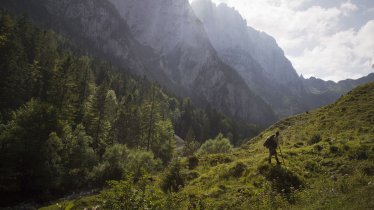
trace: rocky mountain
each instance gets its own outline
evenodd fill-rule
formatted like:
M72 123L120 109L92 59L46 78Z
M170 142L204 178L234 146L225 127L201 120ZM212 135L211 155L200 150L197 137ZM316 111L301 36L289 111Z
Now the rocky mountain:
M309 92L308 97L304 98L311 107L318 107L335 102L339 97L355 88L360 85L372 82L374 81L374 72L366 76L355 80L351 79L343 80L338 82L330 81L326 81L313 77L305 79L301 76L302 81L305 89Z
M245 80L247 85L271 105L278 115L283 116L291 115L302 111L308 108L308 104L304 103L303 99L307 94L299 77L289 60L285 56L282 50L277 44L274 38L264 33L247 26L247 22L243 18L234 8L230 8L225 4L216 5L209 0L194 0L191 5L195 13L203 23L206 31L213 46L217 51L221 59L235 69Z
M345 93L357 86L374 80L373 76L369 76L356 80L348 80L337 83L330 81L325 81L315 78L305 79L299 76L289 60L285 56L283 50L279 47L274 38L264 32L258 31L248 25L245 19L241 16L239 12L223 3L216 5L210 0L195 0L190 4L198 18L203 22L205 29L212 44L221 59L236 70L246 82L246 83L255 93L263 98L266 102L272 106L278 116L282 117L291 115L332 103Z
M146 0L142 1L128 0L124 1L116 0L108 0L113 4L120 14L127 22L135 38L144 45L149 46L160 55L160 61L159 66L173 83L180 85L185 88L190 96L194 95L198 98L204 98L210 105L215 106L221 111L237 118L248 119L252 118L258 122L266 119L273 118L271 108L263 102L261 98L253 94L245 84L242 78L230 67L221 61L206 34L203 26L200 21L195 15L188 2L184 0Z
M108 60L122 68L157 81L162 85L179 96L191 98L194 103L203 107L209 105L231 117L260 125L267 125L277 119L269 105L251 91L240 76L232 68L221 61L211 44L200 21L194 14L188 2L184 0L146 0L142 1L128 0L123 1L115 0L92 1L86 0L79 1L67 0L56 1L52 0L37 0L33 1L19 0L3 0L0 5L16 13L25 13L38 23L62 33L77 43L79 47Z
M343 80L338 82L330 81L326 81L313 77L306 79L302 78L304 86L309 92L318 94L328 92L335 92L339 94L342 94L347 92L351 90L359 85L367 83L374 81L374 73L372 73L356 80L350 79Z
M149 78L161 81L165 86L170 87L170 83L159 68L149 68L153 57L153 52L146 47L138 43L132 36L127 24L119 15L111 4L106 1L96 1L84 0L80 1L64 0L59 1L49 0L37 0L33 1L19 0L5 0L0 3L0 6L9 10L16 14L25 14L34 22L46 28L51 28L66 37L74 41L78 48L83 51L105 59L137 75L145 75Z
M64 0L59 1L49 0L2 0L0 6L18 14L25 13L35 22L47 28L52 28L75 42L80 50L109 61L120 68L155 81L178 96L191 98L193 102L201 107L211 106L231 117L251 123L266 125L281 117L298 113L333 102L342 94L365 81L373 81L369 78L355 81L351 80L335 84L312 78L308 79L300 78L273 37L247 26L246 22L237 11L224 4L216 5L209 0L197 0L190 5L187 0L145 0L141 1L131 0L84 0L80 1Z

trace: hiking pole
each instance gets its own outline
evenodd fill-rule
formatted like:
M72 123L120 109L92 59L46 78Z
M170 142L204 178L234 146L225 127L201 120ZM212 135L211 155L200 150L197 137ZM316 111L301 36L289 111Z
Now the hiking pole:
M281 149L281 146L279 144L279 149L282 159L284 165L286 168L286 166L283 156Z

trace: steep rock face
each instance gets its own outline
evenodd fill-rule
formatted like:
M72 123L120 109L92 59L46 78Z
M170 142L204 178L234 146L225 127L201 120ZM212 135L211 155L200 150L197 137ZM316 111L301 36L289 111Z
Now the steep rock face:
M276 120L274 113L270 107L260 98L254 95L235 71L226 65L218 58L207 37L201 23L194 15L187 1L182 0L132 1L86 0L77 1L71 0L35 0L31 1L23 0L5 0L0 2L0 6L8 9L18 14L25 13L36 22L44 26L55 30L73 40L80 47L95 55L106 59L114 63L121 68L157 81L162 85L179 96L191 98L195 103L203 107L209 104L213 107L229 116L251 123L266 125Z
M179 84L185 88L190 96L195 96L195 103L208 104L229 115L250 122L255 122L263 124L273 121L275 117L270 107L259 97L252 93L241 77L230 67L221 61L211 44L206 34L204 27L194 13L187 0L109 0L127 22L135 38L141 43L150 47L161 56L159 66L173 83Z
M72 40L79 48L96 56L104 58L120 67L138 75L146 76L150 79L161 81L166 87L170 87L171 83L159 68L150 68L155 59L153 52L146 47L138 43L132 36L127 24L116 11L112 4L106 1L94 0L82 0L78 1L70 0L35 0L31 1L25 0L5 0L0 2L0 5L18 14L24 13L28 15L34 22L47 28L51 28Z
M291 63L284 55L283 51L277 44L274 38L264 33L247 26L247 22L243 18L238 11L223 4L216 5L209 0L194 0L191 5L197 15L203 23L210 39L215 49L219 52L229 49L239 49L251 55L261 66L266 76L278 83L285 84L297 81L301 84L299 77L296 72Z
M274 39L265 33L257 31L252 28L248 27L246 22L238 12L224 4L216 5L209 0L195 0L191 5L197 15L203 23L213 46L217 51L220 58L226 63L233 67L244 79L249 87L253 90L272 106L279 116L284 116L291 115L308 109L308 105L301 99L307 94L300 79L289 60L285 57L283 52L279 47Z

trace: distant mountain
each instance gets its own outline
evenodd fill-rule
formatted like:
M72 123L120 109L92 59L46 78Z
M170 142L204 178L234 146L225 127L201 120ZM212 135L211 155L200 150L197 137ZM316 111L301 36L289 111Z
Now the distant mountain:
M183 86L190 95L195 95L200 99L205 99L207 103L221 111L239 119L265 124L275 119L273 112L269 106L259 97L252 93L243 80L236 72L236 71L221 61L211 43L200 20L196 17L188 2L184 0L145 0L141 1L133 0L109 0L127 22L135 38L144 45L149 46L160 55L160 61L159 66L173 83Z
M33 1L19 0L3 0L0 5L16 13L27 13L35 22L54 29L77 42L79 46L100 57L107 59L115 64L136 74L144 76L157 81L162 85L179 96L191 98L194 103L203 107L208 105L230 116L244 121L261 125L267 125L277 119L269 105L251 91L240 76L230 67L221 61L211 44L200 21L195 16L188 2L183 0L132 1L98 0L91 1L87 0L78 1L66 0L57 1L49 0L37 0Z
M326 92L336 92L342 94L347 92L351 90L359 85L367 83L374 81L374 73L372 73L356 80L350 79L343 80L338 82L330 81L326 81L313 77L306 79L303 78L303 82L304 86L309 92L318 94Z
M372 82L374 81L374 72L366 76L355 80L351 79L343 80L338 82L330 81L325 81L314 77L308 78L310 79L305 79L301 77L303 82L304 88L310 93L306 99L311 107L318 107L335 102L341 95L345 94L360 85Z
M244 79L249 87L253 90L272 106L278 115L285 116L294 114L303 111L308 108L308 104L304 103L303 98L307 93L304 88L301 80L290 62L284 55L283 51L277 44L274 38L264 33L247 26L247 22L242 17L234 8L230 8L225 4L216 5L209 0L194 0L191 5L196 14L202 21L213 46L222 60L234 68Z
M285 56L283 51L277 44L274 38L263 32L258 31L248 26L246 20L241 16L239 12L223 3L216 5L210 0L196 0L191 3L192 8L199 19L203 22L205 29L212 44L221 59L236 70L246 82L246 83L256 94L260 96L268 103L269 103L278 116L282 117L291 115L322 106L333 102L343 94L360 84L366 83L374 80L373 76L364 78L357 80L348 80L337 83L313 78L309 79L305 79L299 76L289 60Z

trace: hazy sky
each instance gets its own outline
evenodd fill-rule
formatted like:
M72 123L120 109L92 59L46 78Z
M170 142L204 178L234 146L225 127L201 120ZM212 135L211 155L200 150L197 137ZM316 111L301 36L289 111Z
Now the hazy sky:
M286 56L290 59L298 73L302 74L306 77L315 76L327 80L339 80L349 78L356 78L364 76L374 71L374 0L212 0L216 3L224 3L237 9L247 21L248 25L253 27L258 30L263 31L274 37L280 46L285 52Z

